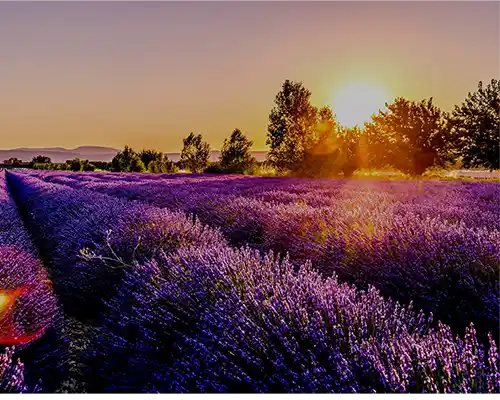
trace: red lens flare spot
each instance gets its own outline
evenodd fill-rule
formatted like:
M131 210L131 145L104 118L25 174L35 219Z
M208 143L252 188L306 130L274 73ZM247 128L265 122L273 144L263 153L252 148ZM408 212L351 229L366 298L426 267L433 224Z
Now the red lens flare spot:
M37 339L45 332L45 327L34 333L26 334L21 332L14 323L13 315L13 311L17 298L27 293L27 288L23 286L15 289L8 290L0 289L0 344L5 345L16 345L25 344Z

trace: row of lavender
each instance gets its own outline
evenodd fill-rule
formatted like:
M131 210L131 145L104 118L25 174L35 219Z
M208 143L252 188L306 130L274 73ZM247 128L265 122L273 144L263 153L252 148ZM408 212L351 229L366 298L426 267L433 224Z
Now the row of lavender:
M60 320L60 313L46 272L40 261L27 233L24 228L16 206L7 189L4 172L0 170L0 345L4 351L0 356L0 391L22 392L41 389L37 386L40 378L44 386L52 390L63 369L60 363L60 347L57 337L57 324ZM21 363L21 358L25 364Z
M35 240L54 272L54 283L64 307L69 307L77 318L95 326L85 358L88 368L83 378L91 382L90 390L100 391L221 392L321 392L388 391L499 392L498 349L490 336L488 352L477 341L474 328L469 328L464 338L454 337L447 326L433 324L429 317L381 297L377 290L360 291L331 277L323 278L306 262L298 270L286 259L280 259L269 253L264 256L248 248L231 248L219 231L203 226L183 214L103 195L84 189L76 190L26 175L8 173L9 183L32 231L39 230Z
M434 313L437 318L451 325L456 332L462 332L472 320L483 338L489 332L499 332L500 218L500 186L496 183L463 182L359 181L294 180L290 179L243 177L211 177L174 175L167 179L142 178L132 174L74 174L46 173L38 176L44 180L64 184L74 188L83 188L130 200L140 200L162 208L177 209L196 216L204 223L219 228L232 245L249 245L262 251L287 252L294 263L299 264L311 259L314 267L328 276L335 272L340 278L363 288L373 284L385 295L402 302L413 301L415 308Z

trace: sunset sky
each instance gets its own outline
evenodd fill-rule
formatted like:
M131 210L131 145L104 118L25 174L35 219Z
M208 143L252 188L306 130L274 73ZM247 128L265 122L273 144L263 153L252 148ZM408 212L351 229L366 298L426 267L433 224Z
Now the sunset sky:
M467 93L476 89L479 80L489 81L500 76L500 4L496 2L225 2L122 2L54 2L0 2L0 149L19 147L75 147L81 145L152 147L167 152L180 151L183 137L192 131L203 135L214 148L220 148L223 139L237 126L254 141L254 150L265 150L267 117L284 79L302 81L312 92L312 103L316 105L333 104L343 86L364 83L381 87L388 97L401 96L414 100L432 96L437 104L447 111L463 100Z

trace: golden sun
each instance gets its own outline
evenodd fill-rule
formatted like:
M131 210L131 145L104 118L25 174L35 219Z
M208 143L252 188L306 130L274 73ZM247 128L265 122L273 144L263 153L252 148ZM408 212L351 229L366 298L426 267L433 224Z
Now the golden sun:
M338 124L348 127L352 127L356 125L362 127L365 122L369 121L372 115L378 113L379 109L385 109L385 102L390 102L390 96L384 86L370 83L350 83L340 88L335 92L332 104L332 109L337 118Z

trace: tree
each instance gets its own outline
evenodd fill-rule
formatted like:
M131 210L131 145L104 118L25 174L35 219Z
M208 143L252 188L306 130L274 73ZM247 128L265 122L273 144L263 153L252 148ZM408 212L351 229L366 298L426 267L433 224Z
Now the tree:
M96 168L94 169L105 170L111 170L111 164L110 162L100 161L90 161L88 162Z
M462 165L468 168L473 167L485 167L491 169L500 168L500 81L493 78L488 85L484 87L482 81L479 82L477 91L473 93L469 92L464 102L460 105L455 107L450 120L454 139L453 146L454 155L462 157Z
M316 119L317 109L310 104L310 100L311 92L302 85L302 82L294 82L286 79L280 92L276 95L275 104L269 115L268 134L266 144L270 146L270 151L268 154L269 161L277 168L282 170L285 169L295 170L299 167L304 159L306 147L308 143L314 135L314 131L316 124Z
M15 157L11 157L10 159L6 160L5 159L5 164L15 166L20 166L22 164L22 160Z
M362 130L357 126L350 128L340 127L338 137L340 142L339 155L337 162L338 169L342 172L345 178L351 177L356 170L361 166L362 162L360 152L360 141L363 135Z
M307 138L308 140L306 144L306 151L310 153L321 154L330 153L334 148L338 146L338 131L339 127L332 109L328 106L324 106L318 110L317 115L316 124L311 137Z
M52 163L52 161L50 157L48 157L41 155L39 155L32 158L32 164L48 164Z
M87 172L91 172L95 171L96 167L95 165L89 162L89 160L85 160L83 163L82 168L83 171Z
M310 177L321 177L323 178L336 176L337 172L336 164L339 154L338 126L334 115L330 107L326 106L318 110L316 125L312 133L307 139L304 144L304 155L303 160L296 172L301 176Z
M432 98L418 102L410 101L400 97L391 104L386 104L387 111L380 110L377 115L372 116L372 122L364 126L367 133L369 149L373 163L378 166L386 162L403 171L418 175L422 174L428 167L441 164L446 159L446 143L449 138L449 133L446 114L432 103Z
M190 135L183 139L183 147L180 160L183 168L187 169L192 172L197 173L202 172L208 165L210 154L210 145L202 140L202 134L194 135L194 133L190 133Z
M313 177L331 177L336 176L342 173L346 177L350 177L359 166L359 160L358 149L361 136L361 129L358 127L348 128L340 126L337 122L332 110L327 105L318 110L317 117L317 121L313 137L306 143L305 157L300 169L300 174L304 176Z
M178 168L175 163L171 159L170 161L164 153L161 158L149 162L148 167L148 171L154 173L171 173L178 172Z
M150 149L144 149L138 154L146 169L147 171L149 165L151 161L161 160L163 155L162 153L156 150Z
M77 172L83 170L83 163L79 158L75 158L66 162L70 166L70 170L73 171Z
M203 172L206 174L224 174L228 173L228 171L222 167L219 161L215 162L209 162L208 166L205 168Z
M394 157L398 154L395 150L395 134L386 123L386 120L379 115L373 115L370 122L365 123L362 139L362 144L360 144L360 149L362 149L363 159L363 167L376 169L379 168L383 168L390 165L394 167Z
M232 133L229 139L225 139L222 148L219 159L220 159L220 165L223 170L233 173L242 173L246 170L251 167L255 160L251 153L251 147L254 143L247 139L245 135L238 129L235 129Z
M111 167L112 171L117 172L144 172L145 168L143 163L139 156L133 149L126 145L123 151L119 152L113 159L111 163Z

